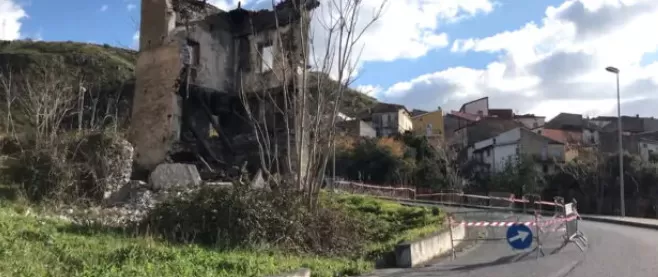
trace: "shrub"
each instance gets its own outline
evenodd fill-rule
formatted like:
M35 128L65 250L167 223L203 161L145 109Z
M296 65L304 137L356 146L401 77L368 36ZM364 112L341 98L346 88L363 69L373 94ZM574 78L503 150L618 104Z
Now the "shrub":
M304 199L299 191L269 191L249 189L246 185L236 183L233 189L206 187L196 192L191 192L182 197L164 202L153 210L140 226L144 231L148 230L168 239L180 242L193 242L225 248L268 246L286 250L325 255L359 255L364 248L363 236L366 230L363 224L351 216L344 210L332 204L322 205L316 210L309 211L301 200Z
M24 190L28 199L35 201L41 201L45 199L51 199L65 191L70 191L70 185L73 179L73 173L62 160L62 154L49 151L53 149L28 149L22 151L8 159L3 170L3 175L10 183L17 184Z
M32 201L53 200L68 202L83 200L100 201L107 191L117 190L123 175L129 176L130 172L126 172L126 165L130 166L131 153L126 153L125 145L117 134L103 133L90 133L85 135L62 136L54 143L36 143L32 140L27 138L5 143L5 150L9 147L11 151L6 152L9 156L3 169L4 182L20 186L25 192L27 197Z

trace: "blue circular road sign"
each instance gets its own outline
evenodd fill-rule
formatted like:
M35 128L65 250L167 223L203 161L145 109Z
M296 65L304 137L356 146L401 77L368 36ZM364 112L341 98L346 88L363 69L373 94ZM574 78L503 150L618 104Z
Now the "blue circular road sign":
M507 241L512 248L520 250L529 248L532 244L533 238L531 229L527 226L523 224L519 224L517 225L513 225L508 228L506 235Z

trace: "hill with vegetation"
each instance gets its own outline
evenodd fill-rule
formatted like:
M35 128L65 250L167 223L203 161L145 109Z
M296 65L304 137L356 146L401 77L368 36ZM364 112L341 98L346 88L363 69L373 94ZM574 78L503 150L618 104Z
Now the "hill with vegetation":
M63 42L33 41L24 40L20 41L0 41L0 71L4 80L12 79L12 83L25 84L24 80L39 78L57 78L60 82L64 81L84 87L87 93L97 95L102 102L114 100L124 104L120 108L124 113L128 111L134 88L135 72L135 65L137 58L137 51L114 47L106 44L102 45L67 41ZM345 92L341 111L348 114L355 114L375 104L376 100L349 87ZM323 84L329 87L338 87L337 82L333 81L325 74L320 73L311 75L324 79ZM95 99L85 99L85 101L92 101ZM1 102L7 97L2 97Z

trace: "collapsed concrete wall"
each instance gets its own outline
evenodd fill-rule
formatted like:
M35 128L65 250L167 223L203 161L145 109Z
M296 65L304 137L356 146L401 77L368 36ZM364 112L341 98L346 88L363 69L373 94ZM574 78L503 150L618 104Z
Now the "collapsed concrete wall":
M178 44L172 43L166 46L140 51L136 67L137 76L129 138L135 148L135 161L142 169L151 170L165 160L167 153L179 136L180 132L181 106L178 100L176 87L180 73L181 64Z

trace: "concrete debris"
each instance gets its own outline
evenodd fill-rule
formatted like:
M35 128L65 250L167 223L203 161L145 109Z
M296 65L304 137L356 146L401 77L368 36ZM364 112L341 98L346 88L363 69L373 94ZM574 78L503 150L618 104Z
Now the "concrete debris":
M196 187L201 186L202 180L197 169L194 165L186 164L175 163L171 164L159 164L149 176L149 182L152 190L168 190L174 187Z

